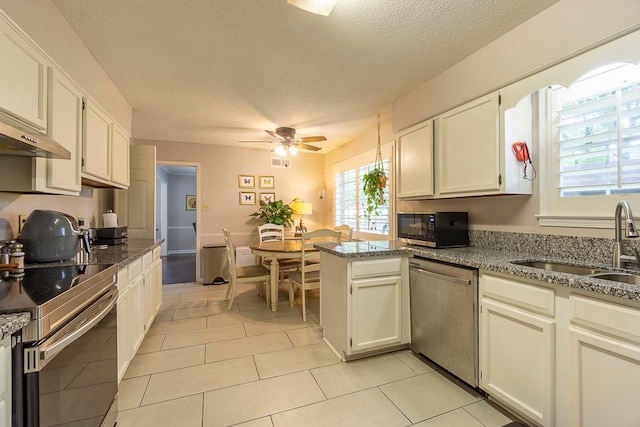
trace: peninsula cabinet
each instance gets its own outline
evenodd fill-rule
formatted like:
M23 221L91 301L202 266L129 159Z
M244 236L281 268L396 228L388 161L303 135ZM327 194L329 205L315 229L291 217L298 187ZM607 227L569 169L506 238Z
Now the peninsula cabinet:
M406 200L426 198L434 196L433 153L433 127L432 120L428 120L403 131L397 138L397 198Z
M0 110L10 115L35 129L45 133L47 129L47 71L48 63L44 55L40 53L35 44L25 37L4 18L5 15L0 14L0 75Z
M640 302L600 295L596 293L489 272L480 270L481 311L480 320L480 359L481 373L480 386L492 398L537 425L550 426L592 427L605 425L626 426L640 426L640 406L636 403L640 392Z
M344 258L321 251L320 322L325 340L342 361L396 349L408 345L410 338L408 274L408 256L377 257L364 259Z

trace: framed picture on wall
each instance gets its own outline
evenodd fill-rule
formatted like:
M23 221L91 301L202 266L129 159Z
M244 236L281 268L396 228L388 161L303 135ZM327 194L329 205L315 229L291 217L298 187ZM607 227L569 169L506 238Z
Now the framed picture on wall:
M255 205L256 203L256 193L254 192L246 192L242 191L240 192L239 193L239 204L242 205Z
M259 179L259 187L262 189L271 189L275 188L274 176L260 176Z
M239 188L255 188L255 176L253 175L239 175L238 178L239 184Z
M275 193L271 192L261 192L260 195L260 201L267 203L270 203L275 201Z
M186 195L186 210L196 210L197 204L196 195Z

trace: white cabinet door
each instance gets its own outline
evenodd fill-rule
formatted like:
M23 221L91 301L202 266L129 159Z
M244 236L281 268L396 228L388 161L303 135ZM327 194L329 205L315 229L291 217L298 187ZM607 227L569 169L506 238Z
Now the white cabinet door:
M373 349L402 343L402 279L401 275L377 277L368 279L352 280L351 287L349 320L351 336L351 350L354 352Z
M154 273L153 268L149 267L143 274L144 290L144 323L145 333L149 329L154 318L155 314L155 296L154 283L155 285L154 277Z
M154 297L153 301L154 311L154 318L157 313L162 303L162 259L157 258L152 265L153 273L153 289Z
M619 427L633 427L640 426L640 406L637 401L640 394L640 346L571 326L569 335L570 355L569 372L570 376L571 416L571 427L597 427L611 425Z
M155 239L155 216L156 146L134 145L130 147L131 175L130 187L127 192L128 202L128 235L130 239Z
M555 349L555 319L540 316L510 305L483 298L481 305L480 344L481 388L506 405L527 416L543 426L553 426L554 418L555 380L554 371Z
M111 121L107 114L96 104L89 99L85 99L85 103L83 123L83 162L82 171L90 176L109 181L111 168L110 162L111 156L110 144L111 138Z
M413 199L434 196L433 151L433 125L431 119L407 130L398 136L397 141L397 197L401 199Z
M130 299L130 304L128 313L129 329L128 328L130 347L132 349L131 358L134 356L145 336L144 311L145 306L144 301L144 290L143 277L139 275L130 286L130 290L131 294Z
M129 135L121 128L113 123L112 127L111 166L111 182L125 186L129 186Z
M49 93L48 120L48 135L65 148L71 153L71 159L49 159L39 158L35 159L36 165L36 190L50 193L74 195L78 195L81 189L82 120L82 93L79 88L60 73L50 68L48 81Z
M11 365L12 361L11 356L11 336L7 336L0 341L0 421L0 425L4 426L8 426L12 425L12 384L11 379L12 369Z
M4 20L0 17L0 109L39 130L46 131L47 127L47 61L36 49L34 45L23 37Z
M494 93L477 99L445 113L435 118L436 150L436 195L448 197L467 195L475 195L498 192L501 188L500 177L499 124L499 109L498 94Z

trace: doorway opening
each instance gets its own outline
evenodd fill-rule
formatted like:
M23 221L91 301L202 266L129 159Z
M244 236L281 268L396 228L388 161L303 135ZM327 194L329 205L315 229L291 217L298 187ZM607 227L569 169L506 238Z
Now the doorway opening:
M199 164L182 162L167 162L157 161L156 171L156 238L164 240L161 246L161 254L163 258L163 285L179 283L191 283L198 282L201 276L200 271L199 253L200 241L197 224L199 219L198 197L199 189Z

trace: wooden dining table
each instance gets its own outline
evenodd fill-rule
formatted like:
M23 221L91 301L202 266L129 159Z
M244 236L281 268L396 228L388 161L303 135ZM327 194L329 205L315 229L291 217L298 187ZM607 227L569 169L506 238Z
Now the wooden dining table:
M263 257L264 260L270 261L270 298L272 311L277 311L278 301L279 269L279 260L286 259L302 259L302 240L296 239L286 239L284 240L275 240L251 244L250 248L253 254Z

